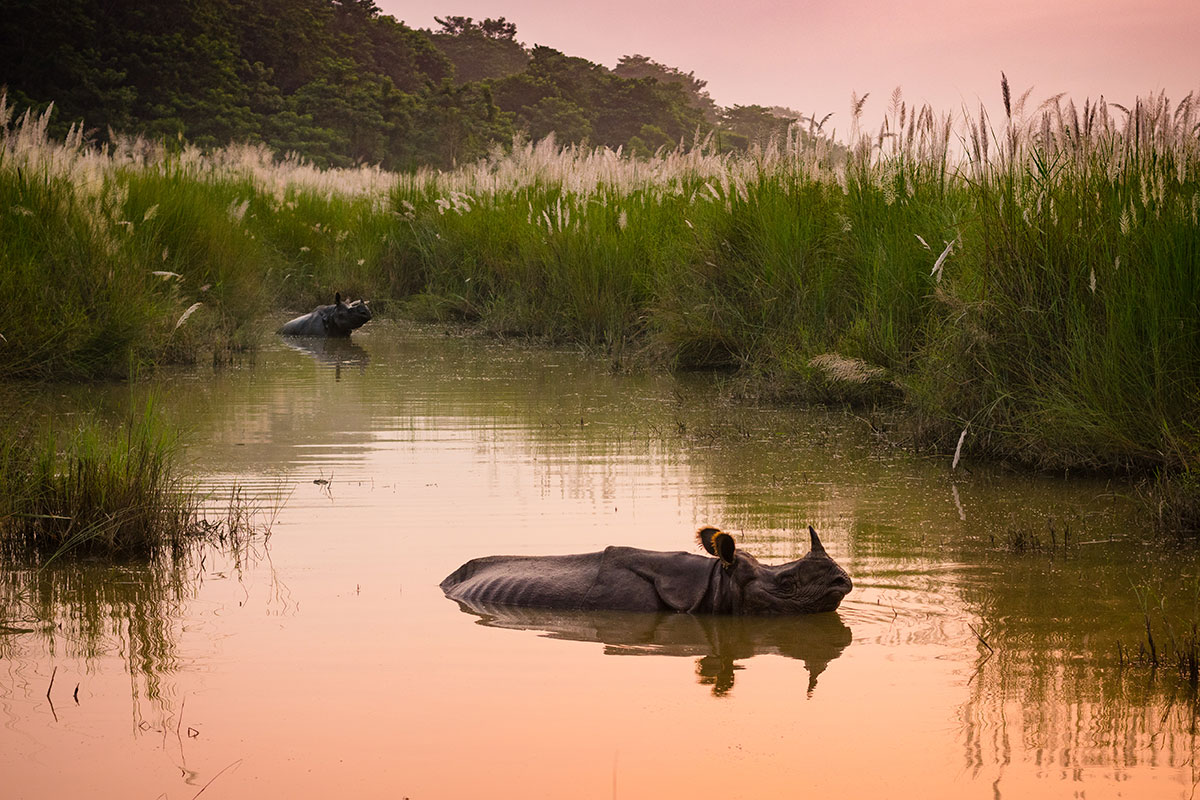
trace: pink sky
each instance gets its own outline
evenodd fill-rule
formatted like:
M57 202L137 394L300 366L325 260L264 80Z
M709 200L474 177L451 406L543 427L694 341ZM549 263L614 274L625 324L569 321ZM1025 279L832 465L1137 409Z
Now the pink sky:
M870 92L867 120L878 120L894 87L901 86L908 103L930 102L937 110L977 109L980 98L998 108L1000 70L1007 72L1015 96L1032 86L1035 102L1063 91L1078 99L1101 95L1122 105L1138 95L1164 89L1175 102L1200 85L1200 0L859 0L772 2L765 0L692 0L688 2L629 0L583 3L543 0L375 0L381 9L414 27L435 28L434 16L504 17L517 24L517 39L527 45L542 44L612 67L621 55L639 53L707 80L709 92L718 104L786 105L803 112L836 113L829 124L845 130L851 92Z

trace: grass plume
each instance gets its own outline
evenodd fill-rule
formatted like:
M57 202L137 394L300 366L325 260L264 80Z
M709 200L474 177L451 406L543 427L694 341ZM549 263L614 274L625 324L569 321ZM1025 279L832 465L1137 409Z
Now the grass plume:
M1169 476L1195 474L1200 453L1200 100L1153 95L1125 104L1053 96L1026 114L1028 91L1016 98L1002 75L1003 129L996 132L985 109L956 117L906 103L897 91L877 132L860 129L867 96L853 98L847 141L824 135L812 121L744 154L721 153L710 141L695 141L644 159L601 148L520 141L452 171L317 170L245 145L203 153L130 141L101 152L77 136L50 143L41 118L12 118L1 100L0 189L11 211L0 220L4 296L22 299L0 308L0 365L11 375L96 375L128 370L128 364L182 357L211 341L246 342L255 316L279 305L306 311L333 292L394 302L416 315L469 320L490 331L584 343L622 359L647 353L680 368L735 368L758 379L775 396L867 403L901 398L928 444L965 456L1001 457L1040 467L1162 471ZM885 380L837 381L828 355Z

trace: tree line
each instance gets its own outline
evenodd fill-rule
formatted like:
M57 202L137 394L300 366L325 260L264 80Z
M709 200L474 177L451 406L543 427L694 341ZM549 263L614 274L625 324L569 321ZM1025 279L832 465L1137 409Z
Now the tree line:
M719 107L708 95L704 81L642 55L624 56L612 69L544 46L527 47L517 41L516 25L502 18L437 17L438 30L414 29L384 13L370 0L164 0L150 5L138 0L55 0L0 0L0 78L11 106L41 110L54 103L50 132L60 134L80 122L93 141L105 141L114 131L216 147L234 141L262 142L279 153L294 152L322 167L371 163L398 170L425 165L448 167L482 157L494 143L508 143L517 132L538 140L554 131L559 142L610 146L638 156L713 132L721 149L742 149L783 134L801 116L787 109L750 106Z

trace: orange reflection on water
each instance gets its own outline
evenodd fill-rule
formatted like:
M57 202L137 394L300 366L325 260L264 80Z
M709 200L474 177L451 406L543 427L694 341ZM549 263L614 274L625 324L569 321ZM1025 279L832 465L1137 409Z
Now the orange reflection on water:
M1137 635L1138 606L1128 589L1130 575L1169 587L1196 564L1181 554L1150 562L1140 545L1017 557L997 547L1007 529L1070 513L1099 542L1123 532L1093 484L984 475L949 485L944 466L874 448L851 417L736 408L704 396L702 386L661 377L613 376L570 354L509 349L378 325L344 355L271 348L251 367L164 385L164 402L195 431L189 453L212 486L238 481L268 493L289 490L268 547L236 563L215 553L184 571L182 584L131 569L121 577L72 567L37 574L1 569L5 619L30 619L26 632L0 633L0 765L5 797L299 797L526 798L841 796L850 797L1188 797L1193 785L1194 726L1166 680L1111 667L1113 641ZM460 608L438 591L439 580L469 558L490 554L589 552L613 543L663 550L689 549L694 528L709 521L733 532L747 551L776 563L803 555L809 521L857 585L836 614L784 620L741 620Z

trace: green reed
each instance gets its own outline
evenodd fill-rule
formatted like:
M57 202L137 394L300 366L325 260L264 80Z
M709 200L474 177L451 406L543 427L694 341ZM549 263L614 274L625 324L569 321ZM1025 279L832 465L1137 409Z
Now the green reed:
M466 316L494 329L623 347L630 341L681 366L741 368L778 394L854 400L901 396L922 420L923 435L952 451L965 429L964 452L1005 456L1042 466L1190 469L1200 452L1200 225L1200 147L1192 98L1173 106L1160 96L1127 109L1051 103L1026 119L1010 105L1007 120L968 122L963 157L952 156L951 123L925 108L910 112L896 96L880 134L860 137L844 158L798 138L746 157L710 155L702 148L648 161L614 160L603 152L530 146L455 173L419 175L399 182L393 194L402 251L426 313Z
M861 403L902 401L911 411L922 443L1041 466L1195 471L1200 449L1200 157L1198 102L1149 97L1128 108L1051 100L1028 114L1004 84L1005 117L956 120L905 104L897 92L878 132L861 132L856 102L847 144L834 144L811 129L746 155L719 154L703 141L644 160L598 149L520 142L455 171L394 175L371 169L320 171L253 147L204 152L132 142L102 154L73 139L50 143L39 120L10 121L0 101L5 137L0 153L0 190L12 210L0 220L3 296L20 299L0 308L0 365L11 375L100 375L127 370L130 364L185 358L201 348L252 344L256 317L282 306L305 311L334 293L398 303L412 315L469 320L495 332L578 342L609 352L615 362L648 354L676 367L738 368L763 395Z
M241 498L234 496L224 520L209 521L201 511L202 496L180 475L178 440L149 403L139 412L133 410L119 426L106 425L89 417L70 427L46 426L36 433L7 436L0 448L0 553L10 560L31 556L43 561L67 554L157 559L179 553L196 544L213 541L239 548L256 530Z
M262 149L235 147L209 153L129 139L103 152L85 144L77 133L57 142L44 133L49 116L13 118L0 91L0 297L0 368L7 377L73 379L128 375L154 363L193 360L206 349L219 353L254 345L257 320L281 304L300 308L328 300L336 289L352 294L376 286L375 271L385 262L391 221L380 205L392 178L371 170L321 172L294 161L277 161Z

